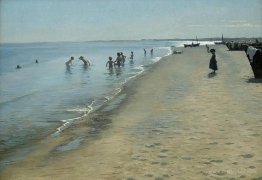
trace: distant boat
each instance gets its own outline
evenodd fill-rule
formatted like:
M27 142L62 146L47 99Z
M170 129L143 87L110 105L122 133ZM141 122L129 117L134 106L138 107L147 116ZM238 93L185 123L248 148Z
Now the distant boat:
M221 41L217 41L213 43L217 45L225 44L223 36L223 33L222 36Z
M216 42L214 42L214 44L219 45L224 44L224 42L220 41Z
M192 41L192 44L184 44L185 49L187 47L197 47L201 44L199 43L193 43Z
M196 35L196 39L197 43L193 43L193 42L190 44L184 44L185 49L187 47L197 47L201 44L199 42L198 44L198 39Z

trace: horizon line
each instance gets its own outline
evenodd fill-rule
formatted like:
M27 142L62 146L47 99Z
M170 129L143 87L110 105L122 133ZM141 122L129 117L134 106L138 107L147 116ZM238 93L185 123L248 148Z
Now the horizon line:
M132 39L120 40L94 40L76 41L41 41L23 42L1 42L0 40L0 44L25 44L42 43L75 43L92 42L113 42L130 41L140 41L153 40L157 41L166 40L179 40L184 41L188 40L193 41L197 39L193 38L155 38L157 39L151 38L147 38L149 39L136 39L130 40ZM258 39L262 38L262 36L258 37L227 37L225 38L224 36L224 39ZM198 41L205 40L210 39L208 40L214 41L221 40L221 37L203 37L201 38L197 38Z

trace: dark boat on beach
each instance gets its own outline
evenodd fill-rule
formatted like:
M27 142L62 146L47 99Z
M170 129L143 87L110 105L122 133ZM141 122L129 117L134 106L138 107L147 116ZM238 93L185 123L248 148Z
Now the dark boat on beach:
M227 47L230 51L243 51L245 50L250 46L261 48L262 46L262 42L259 42L257 39L256 42L233 42L235 41L227 42L225 43Z
M196 39L197 43L193 43L193 42L190 44L184 44L185 49L187 47L197 47L201 44L199 42L198 44L198 39L196 35Z
M247 49L245 49L246 54L249 61L251 67L254 74L255 79L256 78L261 78L262 80L262 47L258 47L248 46Z
M225 44L225 43L221 41L222 42L214 42L214 44L219 45Z
M225 44L223 36L223 33L222 36L221 41L218 41L214 42L214 44L219 45L224 45Z
M184 44L185 49L187 47L197 47L201 44L199 43L194 44L192 41L192 44Z

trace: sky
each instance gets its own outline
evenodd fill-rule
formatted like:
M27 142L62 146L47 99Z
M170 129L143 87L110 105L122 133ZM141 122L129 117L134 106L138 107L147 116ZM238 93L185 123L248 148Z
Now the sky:
M0 43L33 42L79 41L108 40L129 40L152 39L196 38L204 38L221 37L222 33L226 37L262 37L262 0L0 0Z

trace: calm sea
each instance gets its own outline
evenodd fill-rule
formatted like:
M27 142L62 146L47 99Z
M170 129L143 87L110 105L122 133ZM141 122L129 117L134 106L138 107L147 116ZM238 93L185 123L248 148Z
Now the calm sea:
M144 41L122 41L100 42L74 42L50 43L0 44L0 105L0 153L17 147L37 137L47 135L50 131L59 132L66 128L68 124L96 110L106 101L112 98L121 91L121 87L131 78L147 70L154 63L171 52L170 47L173 46L179 47L188 42L178 41L159 41L148 40ZM105 67L110 55L115 61L117 52L122 52L127 58L124 66L120 68L115 68L111 70ZM79 59L80 55L92 62L87 69ZM71 56L75 57L72 66L68 67L64 64ZM134 52L134 61L129 60L131 50ZM16 65L20 65L22 69L16 69ZM147 56L144 55L144 47L147 51ZM153 49L153 55L149 54L151 49ZM203 45L210 42L202 42ZM38 63L34 62L38 59Z

